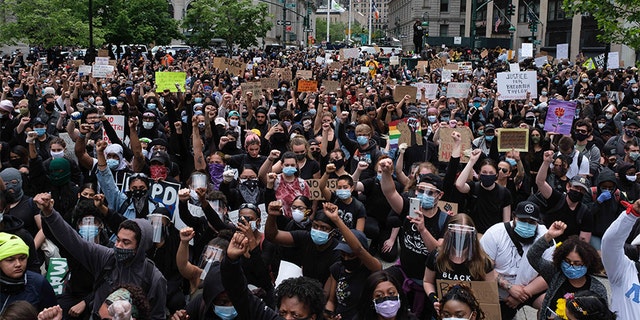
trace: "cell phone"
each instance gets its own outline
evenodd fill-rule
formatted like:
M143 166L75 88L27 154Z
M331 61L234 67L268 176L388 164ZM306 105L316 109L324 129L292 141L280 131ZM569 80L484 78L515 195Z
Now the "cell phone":
M278 124L280 122L276 119L274 119L270 120L271 127L272 126L274 126Z
M417 215L416 211L420 210L420 199L416 198L409 198L410 202L409 215L409 217L414 218L418 218L418 213Z

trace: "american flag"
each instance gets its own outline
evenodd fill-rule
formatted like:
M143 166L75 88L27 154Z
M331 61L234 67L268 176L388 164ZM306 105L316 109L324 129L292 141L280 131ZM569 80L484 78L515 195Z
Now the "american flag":
M372 2L372 10L374 18L377 20L379 19L379 16L380 14L375 4L375 3Z
M495 25L494 32L498 32L498 28L502 22L501 18L502 17L498 16L495 22Z

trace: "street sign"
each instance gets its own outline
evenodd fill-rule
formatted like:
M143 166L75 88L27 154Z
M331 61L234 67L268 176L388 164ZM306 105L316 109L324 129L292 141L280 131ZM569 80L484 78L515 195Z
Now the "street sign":
M286 21L284 22L286 26L289 26L293 23L290 21Z
M296 7L296 3L287 3L286 6L286 8L294 8Z
M304 29L304 32L311 32L309 33L313 32L313 29Z
M289 26L293 23L290 21L277 20L277 25L284 25Z

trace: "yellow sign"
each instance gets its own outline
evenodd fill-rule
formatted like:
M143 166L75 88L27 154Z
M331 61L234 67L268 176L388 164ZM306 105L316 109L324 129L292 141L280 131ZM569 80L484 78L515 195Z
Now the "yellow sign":
M156 92L162 92L167 89L171 92L176 92L178 91L175 84L178 83L180 84L181 91L185 92L186 72L156 72L155 77L157 88Z

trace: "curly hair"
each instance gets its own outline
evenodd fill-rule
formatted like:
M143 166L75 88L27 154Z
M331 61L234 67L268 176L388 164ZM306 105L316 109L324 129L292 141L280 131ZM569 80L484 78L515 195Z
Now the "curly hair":
M573 315L575 319L582 320L615 320L618 316L609 309L606 299L603 298L593 292L588 290L577 292L573 298L567 299L566 306L566 310Z
M310 312L309 317L316 315L316 319L322 319L325 302L323 288L320 283L315 279L304 277L298 277L285 280L276 288L276 301L278 310L284 298L297 298L302 304L307 306Z
M464 284L458 284L450 288L449 290L440 301L441 314L447 302L452 301L457 301L461 302L465 304L470 308L472 313L475 312L476 314L475 320L481 320L485 319L485 314L481 308L479 303L473 292L473 290L468 286Z
M553 264L557 270L561 270L561 264L568 255L572 252L576 252L581 258L583 262L583 265L587 267L587 273L592 274L602 271L603 267L601 260L598 253L590 244L583 241L574 235L569 237L556 248L553 254Z
M121 288L126 289L130 294L132 301L131 305L136 307L138 314L136 318L138 320L151 320L151 307L149 302L142 288L133 284L120 284L113 292Z

